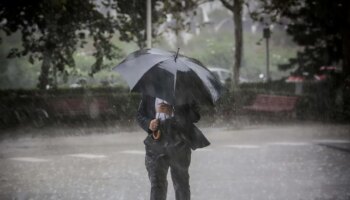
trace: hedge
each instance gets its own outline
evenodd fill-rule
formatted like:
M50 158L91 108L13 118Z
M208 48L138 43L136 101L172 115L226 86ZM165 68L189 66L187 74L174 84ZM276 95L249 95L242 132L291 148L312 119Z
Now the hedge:
M135 93L130 93L126 88L118 87L104 88L76 88L62 89L40 90L35 89L31 90L0 90L0 123L5 126L14 122L19 121L20 115L24 115L28 118L35 118L38 114L38 110L47 112L49 119L56 120L64 118L69 120L74 118L91 117L90 113L91 109L90 105L96 98L104 99L110 112L100 113L99 117L107 117L114 120L130 121L134 120L140 99L140 95ZM295 84L287 83L283 81L276 81L268 83L248 83L242 84L238 90L225 93L217 103L216 107L206 106L201 106L201 116L212 119L222 116L227 118L237 114L237 110L240 110L243 106L251 104L257 94L295 95ZM300 97L300 102L297 108L304 112L314 113L324 111L322 107L324 103L330 99L320 97L327 95L319 92L324 90L323 85L307 83L303 87L303 93ZM65 113L60 113L51 106L56 104L54 102L66 101L80 102L85 105L76 105L81 106L79 115L70 115L70 109Z

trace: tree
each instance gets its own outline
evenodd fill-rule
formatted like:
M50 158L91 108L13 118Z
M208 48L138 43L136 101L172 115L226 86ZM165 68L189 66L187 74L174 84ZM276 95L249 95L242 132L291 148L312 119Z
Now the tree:
M146 3L143 4L136 0L102 0L98 1L88 0L40 0L32 2L22 0L0 1L0 30L9 35L20 32L22 36L22 48L12 48L8 57L13 57L28 56L30 62L42 61L38 87L44 89L49 85L54 85L54 81L57 71L67 75L67 67L74 67L75 64L73 56L77 49L84 47L92 39L95 51L93 55L96 59L95 63L91 66L91 75L101 70L104 66L104 58L111 59L121 54L121 50L111 43L111 39L117 30L119 34L120 40L129 42L134 41L141 48L145 48L146 8ZM153 0L152 15L153 21L155 26L165 21L166 18L165 13L172 13L177 16L184 11L195 8L197 0L187 1Z
M323 65L330 65L342 61L343 65L343 73L344 77L350 75L350 3L346 0L335 0L331 1L325 0L260 0L260 6L253 12L253 16L256 20L263 21L267 15L271 22L284 23L287 27L287 33L290 34L295 42L304 48L298 54L297 59L291 59L289 63L281 66L284 70L297 65L309 71L317 71Z
M110 40L112 37L116 26L108 12L106 15L98 11L98 7L93 1L79 0L40 0L36 1L15 0L11 1L0 1L0 30L9 35L19 32L22 38L22 48L12 48L8 57L13 57L28 56L30 62L34 63L37 59L42 61L38 87L44 89L51 84L57 70L65 74L67 67L75 67L73 55L79 47L83 47L87 42L87 38L92 38L95 49L94 56L96 60L91 69L91 74L93 74L102 68L104 58L111 59L116 56L116 53L119 49L111 44ZM103 5L108 5L108 1L102 1Z
M16 1L0 1L0 31L4 31L8 36L18 32L22 34L22 48L12 48L8 57L13 57L28 56L30 62L33 63L38 60L42 61L38 87L44 89L49 85L53 85L54 80L57 71L67 74L67 67L74 67L75 63L73 57L78 48L84 47L88 41L93 40L93 45L95 49L93 55L96 59L95 63L91 66L91 76L103 68L103 62L105 58L110 59L121 54L121 50L111 43L111 39L117 30L121 40L129 42L133 41L141 48L145 48L146 8L146 3L143 4L135 0L102 0L98 1L88 0L76 0L72 1L66 0L40 0L32 2L21 0ZM153 0L152 15L153 22L155 27L166 20L166 13L174 13L175 15L196 6L196 0L188 1ZM155 29L153 35L155 35Z
M146 14L147 16L146 9L146 1L142 1L142 3L136 0L114 0L112 3L112 7L116 12L116 17L119 24L120 24L119 29L120 36L120 40L129 42L132 41L136 43L139 48L146 48ZM165 18L165 13L157 12L156 7L160 1L152 1L152 20L153 24L158 24L162 22Z
M235 41L235 49L234 56L235 60L233 68L232 87L238 87L239 83L240 70L241 66L242 59L243 43L243 33L242 16L243 6L244 0L233 0L233 3L229 3L229 1L225 0L220 0L225 7L233 13L233 18L235 30L234 29Z
M146 0L144 3L140 3L136 0L114 0L112 4L112 8L116 10L118 23L119 25L120 40L127 41L133 41L141 48L146 48ZM157 36L157 31L156 27L165 22L166 18L166 14L171 13L176 20L177 24L176 29L185 29L185 25L183 23L186 19L186 12L194 11L198 6L201 2L200 0L179 0L175 1L171 0L152 0L152 25L153 27L152 32L153 38Z

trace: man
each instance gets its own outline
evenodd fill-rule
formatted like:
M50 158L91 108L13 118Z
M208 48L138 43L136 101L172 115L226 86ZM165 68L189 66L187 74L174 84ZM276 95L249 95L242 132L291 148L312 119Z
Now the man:
M198 122L200 118L197 107L195 103L172 107L164 100L145 95L143 95L137 114L137 120L139 124L148 134L144 142L146 150L145 164L151 184L151 200L165 200L167 193L167 174L169 167L175 190L176 200L190 200L190 196L189 175L188 171L191 160L191 149L201 148L209 145L209 142L202 133L193 123Z

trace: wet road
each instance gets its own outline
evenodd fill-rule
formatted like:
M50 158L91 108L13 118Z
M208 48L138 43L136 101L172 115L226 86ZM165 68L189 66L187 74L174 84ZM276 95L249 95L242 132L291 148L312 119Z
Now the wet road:
M192 163L190 168L192 200L199 200L282 200L350 200L350 126L343 125L301 124L275 126L260 125L256 126L248 126L238 130L227 128L204 128L203 130L212 143L208 148L194 151L192 155ZM144 165L144 148L142 142L146 134L142 132L128 132L112 131L113 127L107 130L101 129L91 130L94 134L78 136L32 137L25 136L14 139L3 139L0 144L0 199L38 199L42 200L55 199L85 199L98 200L102 199L131 200L141 200L148 199L149 183ZM168 199L174 200L174 193L171 181L169 176ZM47 128L39 131L53 132L59 130ZM34 128L26 131L35 132ZM83 131L72 129L68 131Z

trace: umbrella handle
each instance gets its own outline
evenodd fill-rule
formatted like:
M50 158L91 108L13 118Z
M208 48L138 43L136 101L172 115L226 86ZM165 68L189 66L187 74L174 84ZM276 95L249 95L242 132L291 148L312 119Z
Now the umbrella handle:
M154 140L159 140L161 135L161 134L160 130L159 130L152 132L152 136Z
M152 132L152 136L154 140L159 140L161 135L161 133L159 129L159 124L158 126L158 130ZM157 113L157 117L156 117L159 123L160 123L160 118L159 120L160 116L160 113Z

